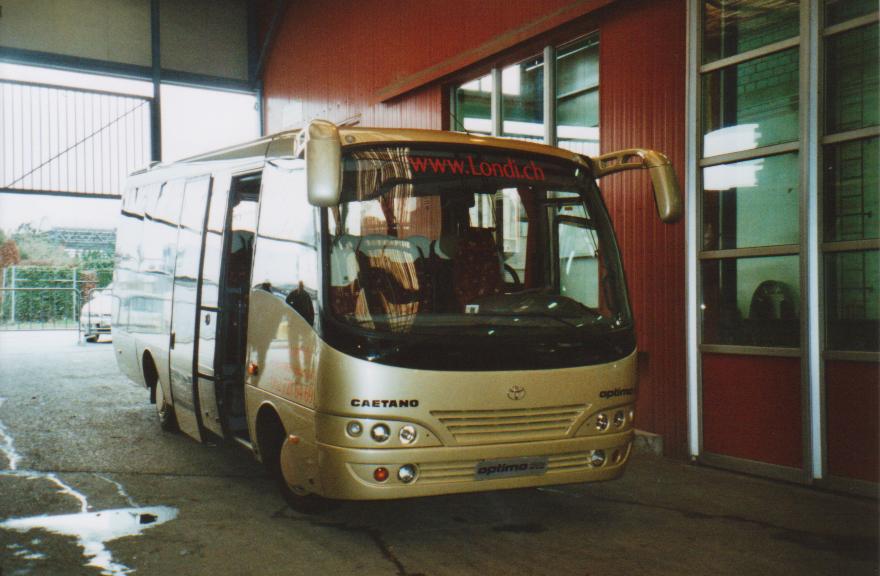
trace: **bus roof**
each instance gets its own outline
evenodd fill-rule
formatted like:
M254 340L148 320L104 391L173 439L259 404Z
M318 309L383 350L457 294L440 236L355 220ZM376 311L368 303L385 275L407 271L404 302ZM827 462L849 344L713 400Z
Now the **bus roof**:
M485 135L435 130L355 127L339 127L339 133L343 148L368 144L387 143L453 144L486 147L553 156L581 164L585 161L578 153L530 141L494 137ZM131 174L133 180L151 180L161 172L164 179L206 172L215 169L215 163L227 163L230 169L243 167L265 157L271 142L278 139L289 139L292 144L300 129L292 129L275 133L249 142L186 158L167 164L157 164ZM207 162L211 164L211 168L206 167Z

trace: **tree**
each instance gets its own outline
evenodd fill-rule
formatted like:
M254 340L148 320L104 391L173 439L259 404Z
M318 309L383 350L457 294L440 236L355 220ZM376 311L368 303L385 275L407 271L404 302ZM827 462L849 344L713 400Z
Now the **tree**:
M10 240L4 240L0 245L0 269L3 269L7 267L17 265L21 260L20 253L17 245L14 240L8 239Z
M52 266L70 266L75 262L66 252L62 246L50 242L44 235L29 224L21 224L12 237L18 247L22 264Z

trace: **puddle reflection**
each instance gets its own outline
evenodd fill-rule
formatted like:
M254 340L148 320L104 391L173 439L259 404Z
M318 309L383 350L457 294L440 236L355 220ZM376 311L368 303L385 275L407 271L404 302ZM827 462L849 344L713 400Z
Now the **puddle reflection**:
M139 535L142 531L174 519L177 515L177 509L165 506L152 507L128 508L71 514L10 519L0 523L0 528L4 528L24 532L35 529L42 529L58 535L75 537L89 560L87 565L101 569L103 574L112 575L132 573L130 568L113 560L111 552L105 547L106 543L122 537Z
M106 547L106 543L127 536L135 536L149 528L160 525L177 517L177 509L166 506L139 507L120 483L105 476L95 474L98 478L114 485L119 495L127 500L131 507L89 512L90 506L86 496L61 480L53 473L19 469L18 464L22 457L14 448L14 438L0 420L0 453L6 460L5 468L0 468L0 476L24 478L31 480L45 480L53 484L59 493L76 499L80 508L80 513L56 515L45 515L10 519L0 522L0 528L24 533L38 528L54 534L74 537L82 548L88 565L100 569L102 575L113 576L133 573L133 569L114 560L111 553ZM46 560L47 556L14 543L9 548L15 557L31 561ZM40 544L40 539L32 539L30 545ZM1 408L6 398L0 398Z

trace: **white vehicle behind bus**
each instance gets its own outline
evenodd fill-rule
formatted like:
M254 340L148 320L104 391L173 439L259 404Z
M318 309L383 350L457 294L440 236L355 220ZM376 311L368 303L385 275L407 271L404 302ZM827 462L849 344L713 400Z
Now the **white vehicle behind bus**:
M97 342L101 334L108 336L111 332L113 303L112 285L106 288L94 290L90 293L89 298L83 305L80 311L79 329L82 336L87 342Z

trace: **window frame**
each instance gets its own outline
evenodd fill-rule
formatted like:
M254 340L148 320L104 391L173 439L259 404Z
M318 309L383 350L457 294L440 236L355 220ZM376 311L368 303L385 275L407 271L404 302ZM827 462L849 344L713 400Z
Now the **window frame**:
M503 117L502 71L507 68L537 58L542 58L544 69L543 102L543 144L557 147L559 140L557 131L557 100L561 97L573 97L581 94L598 92L601 99L601 60L598 61L599 70L599 81L580 89L562 94L557 94L556 77L557 52L580 42L600 42L600 34L596 29L568 40L545 45L541 51L534 52L523 58L504 60L494 63L488 72L491 84L490 101L490 118L491 128L490 135L496 137L504 137ZM456 104L456 91L463 85L474 81L478 81L487 75L484 68L480 73L470 74L448 85L449 109L449 124L452 130L464 132L464 118L459 116ZM599 119L601 127L601 116L597 113Z

